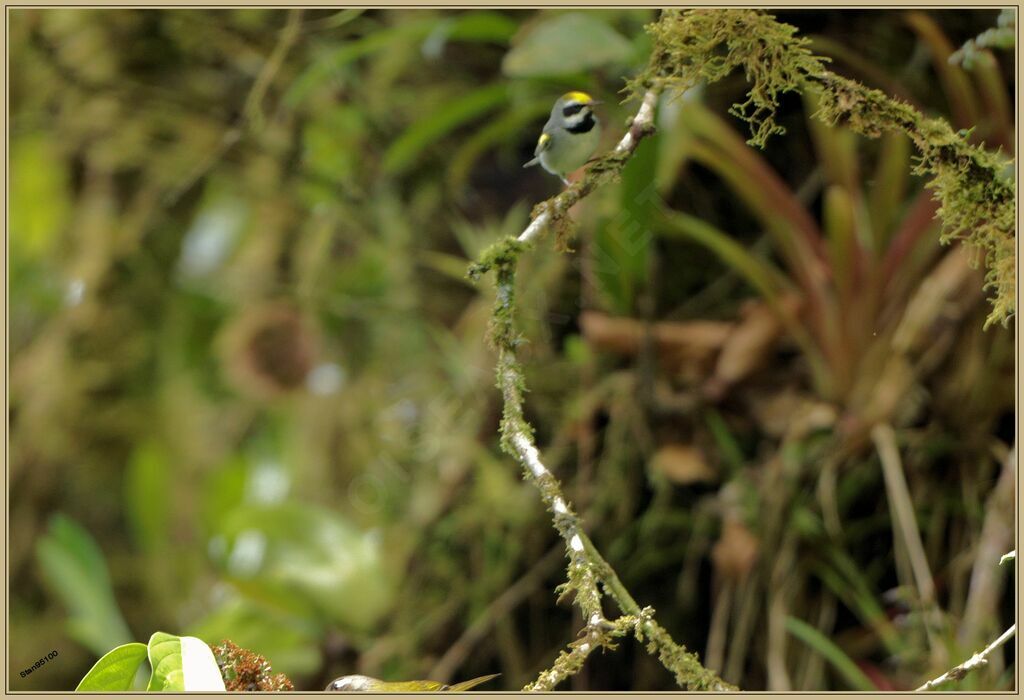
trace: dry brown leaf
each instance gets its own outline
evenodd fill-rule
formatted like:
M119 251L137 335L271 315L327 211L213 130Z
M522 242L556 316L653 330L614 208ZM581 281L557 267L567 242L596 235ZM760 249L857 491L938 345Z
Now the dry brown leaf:
M682 374L686 378L698 379L706 376L716 355L732 331L734 324L716 321L660 322L648 325L635 319L610 316L597 311L583 311L580 316L579 322L584 338L595 347L624 355L633 355L638 353L649 335L663 367L674 374Z
M693 446L678 444L670 444L660 448L651 459L650 466L652 470L663 475L676 484L688 484L714 482L717 478L717 472L706 461L701 450Z
M768 435L778 438L799 439L814 431L832 427L838 418L838 412L834 406L788 387L775 393L755 395L751 399L751 411L761 430Z
M748 376L762 365L783 332L783 326L776 312L763 302L751 302L744 307L744 317L727 338L718 357L713 376L706 383L704 389L706 394L713 399L720 399L731 386ZM787 312L795 312L798 305L796 297L791 297L783 302Z
M716 571L722 576L729 579L740 579L749 574L757 559L759 552L759 541L741 520L729 517L724 521L721 535L712 549L711 555Z

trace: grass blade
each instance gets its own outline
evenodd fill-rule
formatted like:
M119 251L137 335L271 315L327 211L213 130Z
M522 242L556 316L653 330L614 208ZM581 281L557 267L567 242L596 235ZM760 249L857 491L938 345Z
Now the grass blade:
M867 692L877 692L878 688L844 651L814 627L794 617L787 616L785 625L788 632L822 655L854 690Z

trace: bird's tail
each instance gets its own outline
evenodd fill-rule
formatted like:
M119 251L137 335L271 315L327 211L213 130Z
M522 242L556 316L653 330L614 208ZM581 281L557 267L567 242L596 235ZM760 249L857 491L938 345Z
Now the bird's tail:
M502 674L491 674L465 681L448 686L448 692L463 692L492 679L496 678Z

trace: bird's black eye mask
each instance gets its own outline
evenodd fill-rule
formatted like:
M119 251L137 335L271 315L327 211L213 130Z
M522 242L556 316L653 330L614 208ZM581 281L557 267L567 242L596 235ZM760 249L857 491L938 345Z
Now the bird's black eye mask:
M578 103L572 104L563 107L563 116L568 117L572 116L578 113L583 110L586 105Z

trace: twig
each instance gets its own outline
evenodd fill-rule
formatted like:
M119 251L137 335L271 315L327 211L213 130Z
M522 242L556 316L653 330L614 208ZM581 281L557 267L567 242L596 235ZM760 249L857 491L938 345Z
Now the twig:
M262 130L264 122L264 115L262 109L262 102L270 86L281 67L287 55L298 39L300 32L304 10L300 8L289 10L286 25L281 31L278 41L270 56L266 61L252 86L244 104L243 113L256 131Z
M608 622L602 610L600 584L627 617L637 618L632 632L673 673L679 686L690 689L733 690L732 686L701 665L696 655L675 643L667 631L654 621L650 609L641 609L583 530L580 520L563 494L559 483L542 462L532 437L534 431L523 415L525 380L516 353L521 340L514 321L515 273L519 255L551 226L560 227L570 208L603 182L619 173L642 139L653 130L654 111L659 93L652 89L644 95L641 106L627 133L612 151L592 164L584 178L559 195L535 207L533 220L518 237L506 239L484 253L480 261L471 267L469 274L474 280L493 268L497 274L496 295L490 337L498 352L496 374L504 405L501 426L501 447L517 459L552 514L555 528L566 544L569 561L568 580L561 588L563 595L572 592L587 621L586 633L602 644L610 641L610 630L617 630L622 618L613 623ZM578 670L595 644L588 641L559 656L554 667L528 688L543 689L550 687Z
M943 647L937 643L937 635L933 629L938 607L935 594L934 582L927 559L915 515L913 505L896 442L895 433L889 424L879 424L872 429L871 435L879 455L891 511L895 526L911 564L914 579L919 593L920 603L925 613L924 624L931 646L933 654L944 654Z
M289 11L287 22L280 32L277 43L251 86L243 105L242 113L235 123L226 129L217 147L192 169L190 173L164 197L163 206L170 208L221 160L241 139L248 125L258 131L263 128L264 118L261 107L262 100L287 55L298 39L304 9L297 8Z
M975 552L966 602L957 633L957 641L962 649L976 648L995 631L989 627L993 618L1005 584L1005 572L992 564L1000 555L1013 545L1016 487L1017 445L1015 441L1008 454L1004 457L1001 470L995 485L985 501L985 515Z
M977 653L961 664L953 668L934 679L917 688L916 692L931 690L948 681L963 679L968 673L977 668L987 665L989 655L1015 635L1015 623L984 649Z
M607 629L599 632L589 627L584 630L586 636L570 644L568 651L563 650L550 669L541 672L536 681L526 686L523 691L532 692L550 692L563 681L579 672L589 655L599 647L613 649L618 646L612 641L629 633L640 623L641 618L629 615L625 615L607 624ZM650 613L648 608L644 614Z

